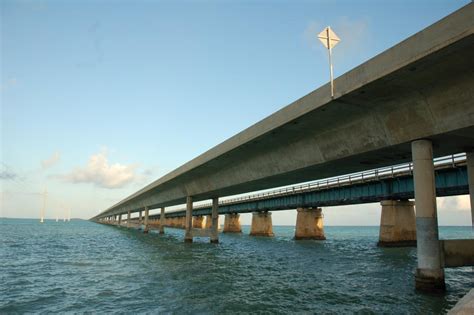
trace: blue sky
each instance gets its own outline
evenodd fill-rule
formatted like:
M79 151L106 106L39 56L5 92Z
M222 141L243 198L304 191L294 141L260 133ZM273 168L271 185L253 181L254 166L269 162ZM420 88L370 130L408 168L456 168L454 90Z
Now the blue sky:
M48 199L47 216L52 218L70 208L74 217L88 218L231 136L327 82L328 72L326 51L314 36L329 24L342 40L334 50L335 76L340 75L463 6L470 1L135 1L4 1L0 2L1 16L1 202L1 217L37 217L41 203L40 191L47 187ZM374 205L337 207L325 210L326 224L379 224L379 205ZM440 201L440 224L469 224L468 198L449 198ZM294 211L274 214L275 224L294 224ZM249 222L249 216L244 216L243 223Z

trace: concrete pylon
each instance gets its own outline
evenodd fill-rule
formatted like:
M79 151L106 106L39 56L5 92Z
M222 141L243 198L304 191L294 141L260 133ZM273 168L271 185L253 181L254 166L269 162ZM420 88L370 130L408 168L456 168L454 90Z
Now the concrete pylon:
M381 219L378 246L385 247L397 247L416 246L416 221L414 207L415 203L407 200L402 201L390 200L385 200L381 202L382 209L381 210Z
M190 243L194 242L193 241L192 228L192 218L193 204L193 200L191 196L187 196L186 207L185 227L185 237L184 241Z
M227 213L229 214L225 214L224 224L223 233L240 233L242 232L240 220L240 214L236 213Z
M142 223L142 212L140 209L139 213L138 224L141 225Z
M252 218L252 222L250 234L252 236L265 236L270 237L274 236L272 228L272 221L271 212L264 211L262 212L253 212Z
M210 242L215 244L219 242L218 235L218 230L219 226L218 219L219 221L218 207L219 201L217 197L216 197L212 199L212 203L211 224L211 229Z
M197 216L194 216L193 219L193 225L192 223L193 228L197 228L202 229L203 227L204 221L204 217L201 215Z
M159 234L164 234L164 229L166 222L165 211L165 207L163 207L161 208L160 217L160 221Z
M121 226L122 215L121 213L118 217L118 225Z
M325 240L323 221L322 208L297 208L297 216L295 232L295 240Z
M474 151L470 151L472 152L467 152L467 170L469 189L470 199L471 213L472 227L474 230Z
M417 250L417 261L418 266L415 276L415 286L417 290L429 292L441 292L445 290L445 285L444 270L441 263L441 258L438 229L435 178L434 171L432 145L431 141L427 140L418 140L412 142L411 146L412 150L416 212Z
M130 228L131 224L131 214L130 209L127 213L127 228Z
M148 207L145 207L144 220L144 233L148 233L149 231L149 211Z

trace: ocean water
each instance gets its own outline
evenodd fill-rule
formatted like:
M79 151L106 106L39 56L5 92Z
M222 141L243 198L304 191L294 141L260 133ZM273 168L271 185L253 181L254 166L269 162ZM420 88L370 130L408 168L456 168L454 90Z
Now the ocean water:
M438 314L448 311L473 285L473 272L471 267L446 269L447 293L442 295L428 295L415 293L413 272L416 266L416 248L377 248L378 227L325 227L326 241L296 241L292 240L294 227L274 227L275 238L250 237L248 226L241 235L220 234L220 245L210 244L203 239L191 244L183 243L184 231L167 228L165 236L153 232L147 235L137 230L115 227L79 220L64 223L51 221L41 224L36 220L0 219L0 314L21 313L166 313L189 314L264 313L270 314L309 313L327 314L354 313ZM440 227L441 238L472 238L472 229L468 227Z

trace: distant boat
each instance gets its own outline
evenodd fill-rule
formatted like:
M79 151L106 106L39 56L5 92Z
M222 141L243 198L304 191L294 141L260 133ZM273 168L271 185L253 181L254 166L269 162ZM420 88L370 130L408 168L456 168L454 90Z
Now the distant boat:
M45 208L46 202L46 198L47 194L46 187L43 194L43 205L40 215L40 223L44 223Z
M58 216L57 218L56 216L56 222L60 221L59 220Z

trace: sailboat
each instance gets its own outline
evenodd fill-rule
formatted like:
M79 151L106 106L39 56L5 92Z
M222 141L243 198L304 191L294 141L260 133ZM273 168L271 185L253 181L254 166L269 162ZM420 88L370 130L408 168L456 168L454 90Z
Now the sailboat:
M45 187L45 189L43 195L43 205L40 215L40 223L44 223L45 210L46 200L47 192Z

